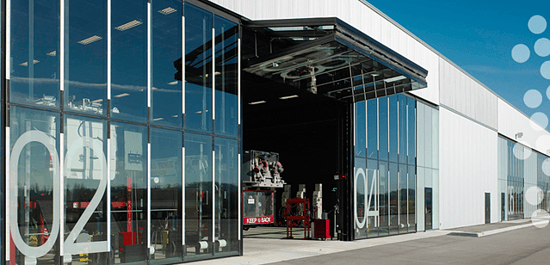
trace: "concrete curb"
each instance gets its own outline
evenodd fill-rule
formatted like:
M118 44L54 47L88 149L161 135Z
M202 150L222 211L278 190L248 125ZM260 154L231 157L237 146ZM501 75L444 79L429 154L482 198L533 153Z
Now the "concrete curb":
M533 226L542 225L546 225L550 222L548 221L540 221L536 222L531 222L528 224L514 226L498 229L491 230L477 233L475 232L452 231L448 234L451 235L455 236L476 237L482 237L496 234L511 231L528 227Z

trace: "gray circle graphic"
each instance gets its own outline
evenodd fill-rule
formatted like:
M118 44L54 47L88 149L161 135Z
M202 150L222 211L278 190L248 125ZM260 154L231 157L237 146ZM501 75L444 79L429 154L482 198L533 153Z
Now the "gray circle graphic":
M546 29L547 25L546 19L543 17L539 15L534 15L536 16L531 17L528 23L528 26L531 32L535 34L539 34L543 33Z
M548 57L546 56L550 55L550 40L546 38L542 38L538 40L535 43L534 47L535 53L541 57Z
M541 105L542 101L543 98L541 93L537 90L533 89L529 90L524 94L524 99L523 99L526 106L530 108L537 108Z
M518 44L512 48L512 57L515 61L519 63L523 63L527 61L529 59L530 55L530 51L528 47L526 45L522 44Z
M546 128L548 125L548 119L547 115L541 112L536 112L531 116L531 120L542 127L542 128Z
M550 61L545 61L541 66L540 71L542 76L546 79L550 79Z

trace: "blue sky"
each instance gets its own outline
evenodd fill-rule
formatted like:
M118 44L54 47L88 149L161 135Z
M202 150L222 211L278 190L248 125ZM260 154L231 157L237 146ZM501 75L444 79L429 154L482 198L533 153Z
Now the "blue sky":
M537 112L542 112L550 118L550 100L547 96L547 90L550 85L550 80L543 78L540 71L542 63L550 60L550 56L541 57L536 53L534 48L535 42L541 38L550 38L550 1L533 0L515 1L506 0L500 1L464 0L460 1L408 0L368 0L369 2L482 82L506 100L525 113L530 116ZM542 104L536 108L528 108L524 102L524 96L527 91L533 89L538 90L542 95ZM548 25L545 31L540 34L533 34L528 25L529 20L536 14L546 19ZM525 63L518 63L512 57L512 49L518 44L523 44L530 48L530 57Z

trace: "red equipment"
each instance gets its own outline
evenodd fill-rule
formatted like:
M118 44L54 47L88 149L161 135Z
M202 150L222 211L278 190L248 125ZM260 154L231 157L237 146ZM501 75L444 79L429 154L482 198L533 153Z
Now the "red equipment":
M293 239L292 233L293 221L303 221L304 227L304 239L310 239L311 237L310 233L311 223L309 214L310 212L310 206L309 199L296 198L292 199L287 199L287 204L284 212L284 216L287 223L287 237L282 239ZM303 203L303 208L302 215L291 215L292 205L295 204L298 206Z
M330 220L328 219L315 219L314 222L314 238L318 238L323 239L331 238L330 231Z

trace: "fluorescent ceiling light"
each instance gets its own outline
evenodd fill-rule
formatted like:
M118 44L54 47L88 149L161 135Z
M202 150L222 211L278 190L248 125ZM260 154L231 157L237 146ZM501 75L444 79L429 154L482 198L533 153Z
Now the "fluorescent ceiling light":
M175 118L179 116L177 115L173 115L174 116L171 116Z
M406 79L406 77L401 75L402 76L392 77L394 78L390 78L383 80L387 83L389 83L399 81L405 79Z
M91 101L93 103L98 103L103 101L103 99L99 99Z
M102 37L95 35L93 36L88 38L80 41L78 43L83 45L87 45L94 42L102 39Z
M116 95L113 97L119 98L131 95L127 93L121 93L123 94Z
M56 51L55 50L49 53L46 54L49 56L56 56Z
M289 96L285 96L278 98L282 100L288 99L295 98L299 97L297 96L299 95L291 95Z
M159 88L153 87L152 86L152 90L157 90Z
M247 104L252 105L263 104L267 102L263 100L261 101L251 102Z
M176 81L170 82L169 81L168 85L174 85L178 84L178 83L177 79Z
M22 66L28 66L28 62L24 62L24 63L19 64ZM36 64L40 62L39 60L33 60L33 64Z
M163 118L155 118L157 119L153 119L153 121L159 121L165 119Z
M114 28L120 31L124 31L135 27L142 24L142 22L137 20L134 20Z
M171 7L166 7L168 8L165 8L159 11L158 12L165 15L168 15L176 11L177 11L177 10Z

